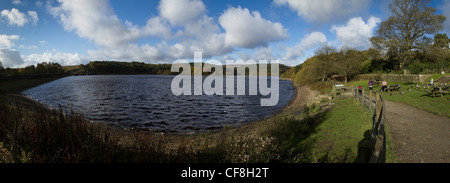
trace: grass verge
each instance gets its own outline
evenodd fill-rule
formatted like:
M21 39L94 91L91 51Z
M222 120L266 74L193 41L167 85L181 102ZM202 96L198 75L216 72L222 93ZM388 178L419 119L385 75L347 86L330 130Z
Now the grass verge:
M450 117L450 95L446 95L443 97L438 96L434 97L430 94L425 91L425 89L421 88L419 89L416 87L417 83L390 82L389 81L388 85L395 84L400 84L401 88L404 92L404 96L399 92L382 92L381 94L385 100L401 103L407 104L415 107L438 115ZM350 85L361 86L368 90L368 81L357 81L347 84ZM379 91L381 87L377 86L374 86L374 91ZM406 90L410 88L411 91ZM423 86L420 83L419 86Z

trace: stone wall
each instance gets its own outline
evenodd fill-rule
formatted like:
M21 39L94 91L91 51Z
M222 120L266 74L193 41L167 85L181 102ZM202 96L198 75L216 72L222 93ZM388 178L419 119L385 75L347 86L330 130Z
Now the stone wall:
M371 78L375 80L385 80L389 82L407 82L422 83L426 82L426 80L432 75L410 75L392 74L363 74L356 77L360 80L368 80Z

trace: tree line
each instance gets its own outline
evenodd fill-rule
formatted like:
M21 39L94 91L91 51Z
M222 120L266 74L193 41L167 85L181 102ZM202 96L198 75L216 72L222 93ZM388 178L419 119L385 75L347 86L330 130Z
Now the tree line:
M401 74L405 73L416 74L439 74L443 72L450 72L450 40L446 33L440 33L443 28L443 23L446 19L444 15L436 14L437 10L429 6L430 0L394 0L390 5L392 16L381 23L374 36L370 40L373 48L361 51L351 48L336 48L329 45L326 45L316 50L314 56L308 59L302 64L291 69L289 74L298 84L310 84L338 78L347 83L353 77L358 74L371 73L392 73Z
M3 67L0 61L0 80L8 80L13 79L28 78L33 77L50 76L63 75L65 72L63 68L60 64L56 63L51 63L47 62L39 63L35 66L33 65L27 66L24 68L20 68L16 69L12 68L3 68Z
M171 72L171 64L148 64L140 62L133 62L129 63L127 62L105 61L93 61L85 65L80 65L81 74L85 73L90 74L152 74L169 75Z
M175 75L180 73L178 72L171 72L172 64L149 64L138 62L127 62L105 61L94 61L84 65L80 65L80 70L76 71L75 74L147 74L170 75ZM290 69L290 67L285 65L280 64L279 66L280 74L284 73ZM271 67L268 63L267 70L269 76L271 72ZM190 63L191 69L192 75L194 71L194 63ZM210 74L212 72L215 72L214 67L211 72L204 72L203 74L206 75ZM223 69L223 73L226 73L226 67L222 67ZM256 64L257 68L259 68L259 64ZM237 69L235 69L235 74L237 73ZM202 69L204 65L202 62ZM248 73L248 67L247 69L247 75Z
M169 75L175 75L180 73L178 72L171 72L172 64L150 64L139 62L128 62L106 61L93 61L87 64L83 64L76 66L66 66L64 67L57 63L48 63L46 62L37 64L37 66L31 65L24 68L8 68L4 69L0 63L0 80L18 79L23 78L59 75L116 75L121 74L125 75L140 74ZM280 75L291 69L291 67L280 64L279 67ZM268 63L267 70L269 77L271 73L271 67ZM191 63L191 70L193 75L194 69L194 63ZM205 72L202 74L208 75L215 71L214 68L211 72ZM226 73L226 67L223 67L223 73ZM237 69L235 69L235 74L237 73ZM246 70L248 75L248 67ZM256 67L259 68L259 63ZM204 65L202 62L202 69Z

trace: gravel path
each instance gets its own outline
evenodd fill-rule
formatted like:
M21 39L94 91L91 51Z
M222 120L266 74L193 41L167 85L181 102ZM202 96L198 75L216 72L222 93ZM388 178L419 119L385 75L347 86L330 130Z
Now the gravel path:
M386 101L386 123L389 127L389 131L392 140L393 148L396 158L399 163L450 163L450 121L449 117L436 115L416 108L405 104Z

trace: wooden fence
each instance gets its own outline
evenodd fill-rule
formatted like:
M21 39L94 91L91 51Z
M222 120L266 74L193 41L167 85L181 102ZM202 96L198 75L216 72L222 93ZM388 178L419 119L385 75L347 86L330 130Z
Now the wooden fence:
M362 162L375 163L384 163L386 155L386 147L385 124L385 114L386 110L384 101L380 93L370 90L366 90L362 88L358 88L352 85L352 96L362 103L362 105L366 107L370 110L374 112L373 122L373 126L370 139L364 143L360 143L358 148L359 150L359 156Z

